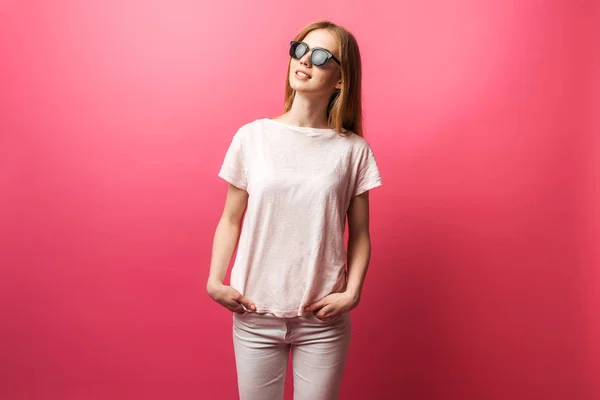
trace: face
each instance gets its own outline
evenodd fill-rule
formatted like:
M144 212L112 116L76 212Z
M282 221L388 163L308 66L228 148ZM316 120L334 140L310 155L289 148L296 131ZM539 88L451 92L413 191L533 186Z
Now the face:
M323 66L314 66L311 61L312 50L310 50L300 59L290 58L290 72L289 79L291 87L298 92L317 94L331 95L335 89L341 87L341 73L340 66L333 59L329 59ZM320 47L329 51L340 61L339 47L336 39L330 32L324 29L318 29L310 32L302 41L311 49L314 47ZM301 76L296 72L299 70L305 72L310 77Z

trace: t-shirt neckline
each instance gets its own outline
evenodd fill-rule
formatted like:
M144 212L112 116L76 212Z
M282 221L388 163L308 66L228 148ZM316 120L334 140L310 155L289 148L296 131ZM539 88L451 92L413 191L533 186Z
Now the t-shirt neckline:
M304 127L287 124L280 121L274 120L270 118L263 118L263 120L266 120L271 123L276 124L279 126L287 129L305 133L314 134L323 134L337 132L332 128L320 128Z

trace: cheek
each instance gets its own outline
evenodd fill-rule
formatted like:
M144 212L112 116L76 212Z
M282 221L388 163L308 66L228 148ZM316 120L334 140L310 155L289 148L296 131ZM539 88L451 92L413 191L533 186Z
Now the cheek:
M317 78L316 79L319 85L328 86L334 86L337 81L335 74L333 71L326 71L328 72L324 72L317 75L313 75L313 79Z

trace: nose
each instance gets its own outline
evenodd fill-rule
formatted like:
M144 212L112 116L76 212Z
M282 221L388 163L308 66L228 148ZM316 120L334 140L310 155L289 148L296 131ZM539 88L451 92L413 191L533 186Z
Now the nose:
M299 61L304 64L306 65L310 65L311 63L311 59L312 49L307 52L307 53L303 55Z

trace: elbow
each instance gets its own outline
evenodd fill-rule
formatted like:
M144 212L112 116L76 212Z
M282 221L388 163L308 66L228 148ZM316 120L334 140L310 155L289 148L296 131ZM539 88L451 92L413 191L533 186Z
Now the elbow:
M242 225L243 221L243 214L239 215L235 214L224 214L221 216L220 223L222 224L232 228L240 229Z

